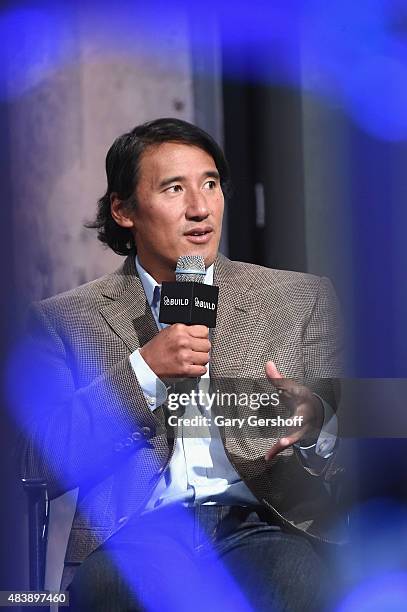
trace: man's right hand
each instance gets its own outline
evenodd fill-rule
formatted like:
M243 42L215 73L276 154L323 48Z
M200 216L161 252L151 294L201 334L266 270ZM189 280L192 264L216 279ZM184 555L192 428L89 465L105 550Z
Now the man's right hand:
M151 340L140 349L140 354L151 369L159 378L172 378L199 377L204 375L207 370L206 366L209 361L209 353L211 346L209 339L209 328L202 325L187 325L176 323L162 330Z

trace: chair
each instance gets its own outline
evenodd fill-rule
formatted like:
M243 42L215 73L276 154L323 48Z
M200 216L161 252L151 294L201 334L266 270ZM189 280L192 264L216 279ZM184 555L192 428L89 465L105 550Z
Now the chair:
M29 552L29 587L31 591L44 591L45 582L46 552L47 547L49 516L49 504L46 481L42 479L22 479L22 484L27 495L28 505Z

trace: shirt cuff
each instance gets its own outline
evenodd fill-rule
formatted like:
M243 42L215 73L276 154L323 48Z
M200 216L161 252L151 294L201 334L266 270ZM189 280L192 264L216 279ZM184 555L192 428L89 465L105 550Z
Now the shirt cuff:
M324 459L327 459L332 456L335 445L336 444L338 428L337 418L330 404L318 395L314 393L315 396L321 401L324 411L324 421L318 438L316 443L309 446L304 446L299 443L296 445L304 459L307 460L316 455Z
M164 403L167 398L167 390L165 385L161 379L156 376L156 375L142 357L138 348L137 350L132 353L129 358L132 368L136 375L141 388L144 394L147 404L151 411L153 411Z

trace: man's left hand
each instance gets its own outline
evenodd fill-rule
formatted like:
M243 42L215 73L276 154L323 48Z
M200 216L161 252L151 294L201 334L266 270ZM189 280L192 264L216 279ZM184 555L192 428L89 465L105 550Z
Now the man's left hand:
M324 416L323 408L320 401L308 388L282 376L273 361L268 361L265 367L267 376L272 382L287 407L292 410L291 417L302 417L300 426L296 427L291 427L289 433L284 437L279 439L266 453L265 458L267 461L272 459L281 451L301 441L302 445L307 446L314 444L317 440L323 424Z

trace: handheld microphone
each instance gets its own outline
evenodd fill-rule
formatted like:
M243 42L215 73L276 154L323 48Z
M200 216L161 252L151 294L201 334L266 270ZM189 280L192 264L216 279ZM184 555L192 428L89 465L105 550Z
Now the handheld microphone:
M219 287L204 284L205 272L205 265L203 256L191 255L189 256L181 256L178 260L176 268L176 282L162 282L159 321L167 324L180 323L191 325L204 325L213 329L216 325L217 310Z

